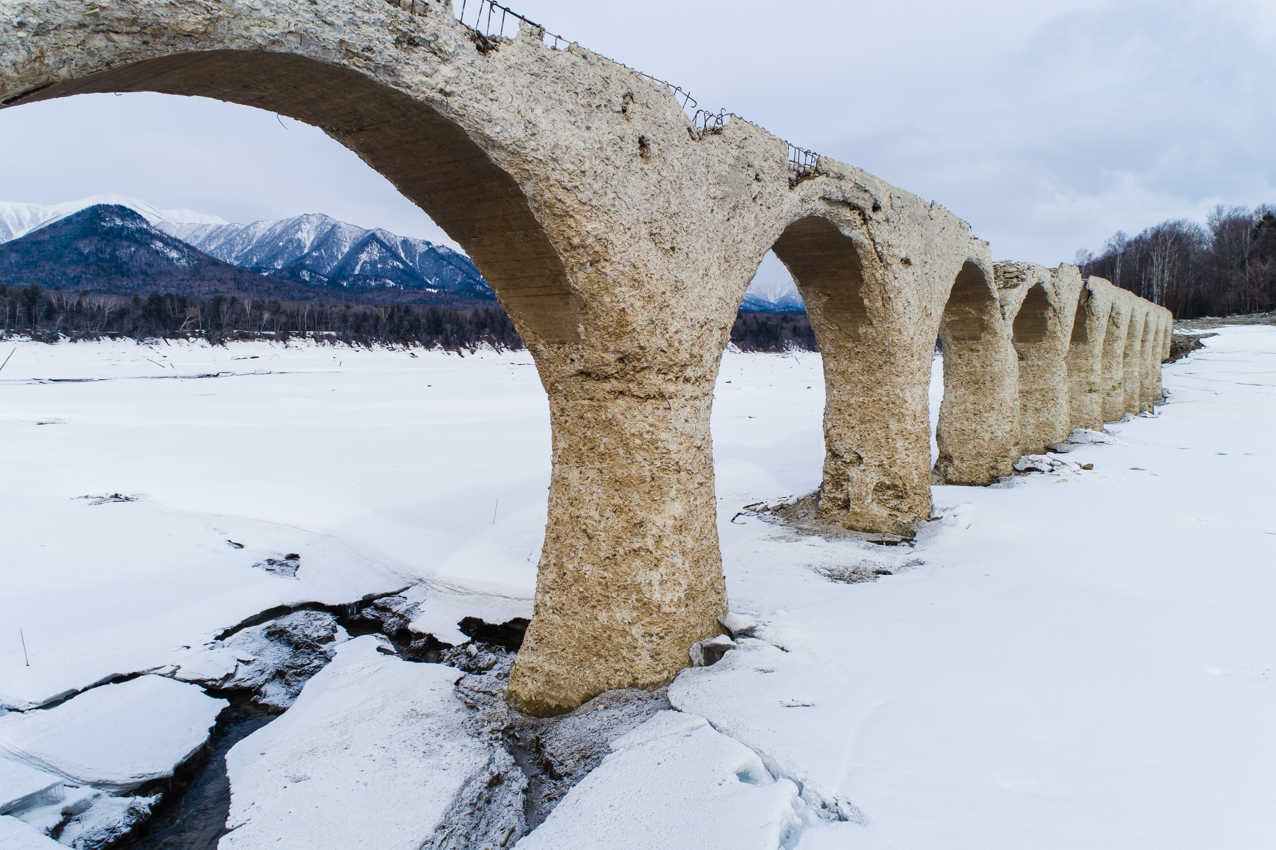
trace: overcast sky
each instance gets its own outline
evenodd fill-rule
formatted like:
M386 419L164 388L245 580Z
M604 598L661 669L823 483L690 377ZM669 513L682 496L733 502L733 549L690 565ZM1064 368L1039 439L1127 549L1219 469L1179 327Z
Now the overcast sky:
M1098 250L1116 229L1132 233L1168 218L1202 219L1215 204L1252 206L1276 201L1276 1L1056 0L1052 3L936 0L813 0L790 2L653 0L620 4L596 0L510 0L509 5L561 36L690 90L703 108L733 110L795 143L854 165L952 210L992 244L994 257L1053 264L1072 260L1080 247ZM355 157L317 131L289 119L215 102L151 95L80 97L0 111L0 200L52 203L108 192L137 196L161 208L184 207L242 222L320 211L350 222L438 240L442 235L425 216Z

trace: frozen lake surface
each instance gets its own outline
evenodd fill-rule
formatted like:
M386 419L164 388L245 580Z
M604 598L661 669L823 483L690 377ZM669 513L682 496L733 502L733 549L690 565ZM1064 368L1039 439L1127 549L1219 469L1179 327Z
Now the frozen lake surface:
M823 392L818 355L725 355L713 419L721 539L732 610L760 624L715 666L684 671L668 690L671 707L610 744L613 751L524 842L527 847L675 846L688 835L697 847L877 848L1276 847L1276 617L1276 521L1270 487L1276 478L1276 328L1225 328L1189 358L1164 368L1169 401L1153 416L1111 425L1114 443L1081 447L1066 456L1094 471L1022 476L988 489L935 487L935 514L911 549L805 536L739 511L747 504L811 492L820 482ZM160 786L130 787L171 771L210 722L212 701L186 682L231 681L256 657L216 638L266 611L318 604L328 609L400 591L413 605L412 628L457 644L465 615L496 623L530 615L550 467L549 408L527 353L459 355L293 345L112 342L46 345L21 340L0 378L4 558L0 561L0 707L0 817L0 844L37 847L70 807L84 812L60 840L79 843L102 824L143 815ZM353 847L349 824L383 825L395 846L419 846L463 796L501 760L448 690L458 673L413 665L338 633L330 665L280 718L230 751L233 832L221 847ZM156 747L96 743L92 773L84 772L92 730L165 675L173 693L148 703ZM50 730L58 716L74 717L63 752ZM877 582L844 583L828 576L877 571ZM341 790L353 770L368 778L357 792ZM412 818L413 789L435 789Z

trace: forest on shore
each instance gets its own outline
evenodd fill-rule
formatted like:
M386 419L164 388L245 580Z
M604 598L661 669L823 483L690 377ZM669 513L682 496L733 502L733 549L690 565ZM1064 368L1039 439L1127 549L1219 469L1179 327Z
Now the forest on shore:
M524 347L509 317L499 306L464 308L402 304L334 304L251 299L219 295L207 298L170 293L126 296L0 285L0 331L46 340L116 337L139 339L162 338L204 338L215 343L236 339L273 339L308 338L355 345L398 345L468 351L485 344L500 350L518 350ZM816 351L814 335L804 313L739 313L730 338L744 351L781 352L792 349Z
M1097 255L1085 250L1078 252L1077 263L1083 275L1101 277L1144 298L1171 310L1177 320L1269 312L1276 304L1276 206L1266 205L1255 208L1217 206L1209 215L1204 225L1184 219L1162 222L1133 237L1118 231Z

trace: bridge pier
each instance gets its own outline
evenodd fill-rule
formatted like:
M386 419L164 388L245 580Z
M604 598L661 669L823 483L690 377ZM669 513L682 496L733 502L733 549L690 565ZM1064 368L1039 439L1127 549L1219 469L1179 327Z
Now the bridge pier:
M1123 362L1123 413L1138 414L1144 410L1143 382L1145 369L1143 360L1144 348L1144 338L1148 316L1145 306L1131 295L1130 300L1131 318L1129 328L1126 335Z
M1099 278L1088 277L1077 299L1070 339L1066 366L1069 384L1069 429L1083 428L1102 431L1103 426L1103 376L1102 367L1104 342L1112 300L1111 285Z
M1130 300L1126 292L1114 286L1112 306L1108 316L1104 340L1102 360L1103 398L1102 410L1104 422L1119 421L1124 416L1125 346L1130 324Z
M1161 379L1161 363L1165 356L1165 339L1166 331L1163 308L1152 305L1149 309L1149 341L1144 356L1144 375L1145 409L1150 412L1155 412L1155 405L1161 402L1164 394Z
M896 276L877 259L870 245L864 245L872 274L867 276L857 240L845 234L829 217L809 216L790 224L772 248L790 272L802 296L821 352L826 398L823 418L825 453L818 509L819 518L855 531L911 535L911 524L929 516L931 504L929 485L929 438L926 399L929 380L930 346L919 347L912 341L925 315L915 311L901 311L882 280ZM870 241L862 232L857 234L860 244ZM855 233L853 221L843 226Z
M718 546L710 426L710 414L716 369L647 355L632 359L595 351L588 359L577 350L567 358L543 348L536 357L549 398L553 433L553 465L545 541L538 570L534 616L512 673L507 698L513 707L540 717L569 711L602 691L619 688L655 688L688 664L688 649L694 642L721 633L716 617L727 612L726 592Z

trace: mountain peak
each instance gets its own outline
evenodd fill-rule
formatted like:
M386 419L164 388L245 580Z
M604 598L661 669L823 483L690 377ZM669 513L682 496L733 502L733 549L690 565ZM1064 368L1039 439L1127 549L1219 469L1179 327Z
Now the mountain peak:
M89 208L99 206L118 206L127 208L137 213L153 226L163 223L182 224L225 224L224 219L186 209L161 210L146 202L133 197L110 193L57 204L48 205L14 202L0 202L0 243L7 242L25 235L34 230Z

